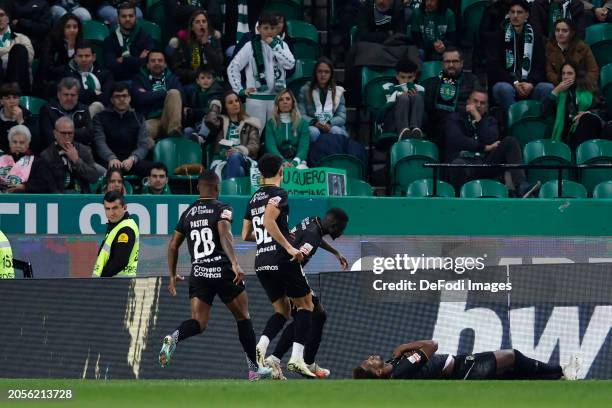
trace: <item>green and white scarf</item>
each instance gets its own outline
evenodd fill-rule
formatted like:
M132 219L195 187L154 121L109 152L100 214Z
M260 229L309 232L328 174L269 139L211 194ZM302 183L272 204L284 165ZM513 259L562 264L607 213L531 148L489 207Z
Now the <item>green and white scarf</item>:
M137 22L136 24L127 36L121 32L119 25L115 31L117 39L122 51L122 56L126 54L130 54L130 47L140 28L139 27Z
M258 33L251 41L255 62L255 66L253 67L255 80L256 80L256 87L258 91L263 92L268 90L265 74L265 65L262 47L262 40L260 35Z
M10 27L7 27L7 31L4 33L0 39L0 47L3 48L9 46L12 39L12 33Z
M162 73L161 77L153 77L153 75L149 73L148 78L152 85L152 91L166 91L166 72Z
M236 42L239 42L243 36L249 32L248 19L248 9L247 0L238 0L238 17L236 38Z
M453 78L445 76L443 70L439 75L439 86L436 93L435 108L451 112L455 112L458 102L458 97L462 79L462 75L457 78Z
M531 25L525 22L523 29L523 37L524 44L522 60L520 62L521 73L519 81L527 79L531 69L532 65L533 47L535 38L533 29ZM507 24L505 28L505 35L504 39L505 43L505 66L507 70L512 70L512 72L516 74L517 67L516 46L516 32L511 24Z
M549 11L549 35L552 35L554 31L554 25L556 21L562 18L572 19L571 13L569 7L571 0L566 0L562 2L559 2L555 0L550 0Z
M74 60L69 61L69 68L74 72L81 76L81 81L83 89L88 90L101 91L101 85L97 77L90 71L80 71L78 66ZM91 69L93 72L93 65Z
M322 101L323 96L320 91L318 87L314 88L312 97L315 108L315 112L314 116L318 122L323 124L327 123L331 120L333 116L334 106L334 102L332 99L332 94L331 90L326 90L324 97L324 104Z
M567 90L560 92L557 101L557 107L554 125L552 133L551 140L556 141L560 141L565 127L566 117L566 107L569 96L574 96L574 92L571 93ZM593 95L590 91L578 90L575 93L575 102L578 112L585 112L590 108L593 102ZM578 123L573 121L570 132L574 131Z
M258 92L266 92L269 88L266 80L265 65L265 61L263 53L263 45L260 35L256 35L251 42L255 61L255 65L253 68L254 77L256 82L256 87ZM278 64L274 63L273 65L274 85L274 90L279 91L286 87L286 83ZM272 48L274 48L283 42L278 37L274 37L273 41L268 45Z

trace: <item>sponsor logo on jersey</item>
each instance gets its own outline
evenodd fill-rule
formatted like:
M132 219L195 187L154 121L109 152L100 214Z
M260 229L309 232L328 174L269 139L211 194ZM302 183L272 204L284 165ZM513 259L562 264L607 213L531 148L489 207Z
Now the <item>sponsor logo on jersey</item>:
M232 211L228 209L224 209L221 214L221 218L224 219L231 221L232 219Z
M282 199L280 196L276 196L271 198L268 200L268 203L273 205L277 207L278 207Z
M409 361L413 364L414 364L418 363L421 359L421 356L417 353L415 351L415 353L408 357L408 361Z
M127 243L129 240L129 238L127 234L125 233L121 233L118 237L117 242L120 243Z
M303 254L307 256L312 252L313 248L313 246L312 245L308 243L304 243L301 247L300 250Z

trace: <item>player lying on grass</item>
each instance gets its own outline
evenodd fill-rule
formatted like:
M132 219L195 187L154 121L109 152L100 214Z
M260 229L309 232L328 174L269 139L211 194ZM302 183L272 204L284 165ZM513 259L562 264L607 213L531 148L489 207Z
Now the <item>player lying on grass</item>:
M198 183L200 198L184 211L176 227L168 247L168 260L170 275L169 291L172 296L176 295L176 283L184 279L176 271L179 248L186 237L192 262L189 284L189 294L191 301L192 318L182 322L178 328L164 338L162 348L159 354L160 365L164 367L169 363L177 343L204 331L207 326L214 297L217 295L232 313L237 323L238 336L245 353L249 371L248 379L253 381L270 374L272 369L257 365L256 350L256 338L248 310L248 299L243 280L244 274L237 260L233 246L233 239L231 231L232 209L229 205L217 200L219 193L219 179L215 172L208 170L201 174Z
M329 252L337 258L342 268L347 269L348 263L345 257L322 238L326 235L330 235L333 240L341 236L348 223L348 216L341 208L331 208L322 220L318 217L308 217L296 225L290 232L290 242L304 254L303 267L312 258L319 247ZM325 378L330 375L330 371L317 365L314 360L318 351L326 318L326 313L318 297L312 291L313 310L311 327L304 348L304 360L310 371L319 378ZM280 364L283 356L291 347L294 337L294 330L295 322L291 323L285 327L273 353L265 359L265 364L273 369L272 378L281 380L285 378ZM294 306L291 313L295 316L297 310Z
M436 354L438 346L437 342L432 340L421 340L397 346L393 352L391 360L384 361L381 356L373 355L361 362L361 364L353 369L353 379L440 379L463 380L506 379L554 380L564 378L568 380L576 380L582 364L577 357L572 356L568 365L564 367L544 363L527 357L515 349L509 349L465 355Z

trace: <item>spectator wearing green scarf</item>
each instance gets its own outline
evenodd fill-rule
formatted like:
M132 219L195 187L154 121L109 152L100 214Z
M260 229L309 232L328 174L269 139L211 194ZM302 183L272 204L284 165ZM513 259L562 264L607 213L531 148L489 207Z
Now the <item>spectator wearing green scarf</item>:
M600 115L598 91L595 85L586 79L584 71L579 69L577 64L570 61L562 65L560 75L560 83L553 90L550 95L544 102L543 111L546 116L553 114L555 118L551 139L557 141L562 141L568 144L573 151L584 141L601 137L603 123Z

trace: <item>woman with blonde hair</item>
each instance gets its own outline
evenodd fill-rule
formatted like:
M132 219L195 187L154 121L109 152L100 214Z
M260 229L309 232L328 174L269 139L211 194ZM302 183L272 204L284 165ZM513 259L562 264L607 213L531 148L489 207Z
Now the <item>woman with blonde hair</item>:
M269 119L266 126L265 135L266 151L280 156L284 158L284 166L288 167L307 168L306 159L308 155L310 140L309 125L307 121L302 118L298 108L296 99L292 92L288 89L283 89L277 96L275 100L271 119Z

